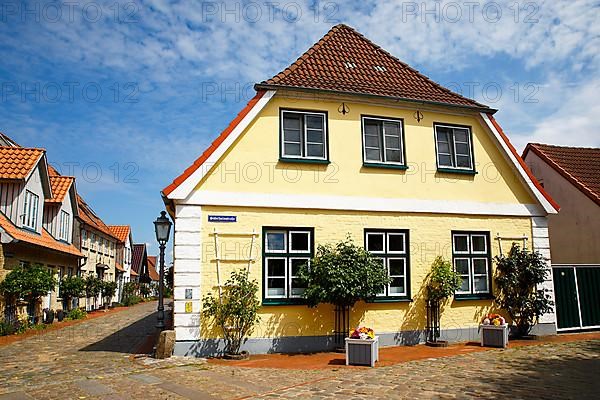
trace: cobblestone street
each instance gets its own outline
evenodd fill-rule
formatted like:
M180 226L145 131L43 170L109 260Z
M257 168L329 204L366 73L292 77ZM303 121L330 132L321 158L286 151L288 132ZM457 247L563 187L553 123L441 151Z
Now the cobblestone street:
M600 340L535 345L503 350L495 350L449 357L409 362L375 369L336 367L318 370L300 370L233 367L225 365L208 364L201 360L176 357L160 361L133 355L154 331L156 302L136 306L120 312L0 347L0 399L225 399L248 398L328 398L355 397L412 399L417 398L513 398L517 399L564 398L590 399L599 397Z

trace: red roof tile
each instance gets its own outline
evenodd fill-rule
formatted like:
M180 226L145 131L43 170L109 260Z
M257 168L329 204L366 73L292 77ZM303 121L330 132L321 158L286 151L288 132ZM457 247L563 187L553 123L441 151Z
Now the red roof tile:
M529 151L532 151L596 203L600 206L600 148L567 147L534 143L529 143L526 148L522 156L525 157Z
M149 256L147 257L148 263L148 270L149 276L152 281L157 281L157 283L160 279L159 273L156 271L157 257L155 256Z
M53 198L51 199L46 199L45 202L58 203L62 203L71 186L75 179L74 177L62 176L56 176L50 175L50 181Z
M0 212L0 228L4 231L11 237L16 240L39 246L44 248L79 257L83 257L83 255L76 247L71 244L69 244L55 240L44 228L40 234L39 234L21 229L13 224L4 214Z
M130 235L131 229L129 225L108 225L109 229L112 231L114 236L121 242L125 242L128 236Z
M146 252L146 244L133 244L132 249L132 265L131 269L139 274L144 272L141 270L144 263L144 258L147 257Z
M115 268L120 272L126 272L124 268L122 267L120 263L115 263Z
M31 148L9 147L0 147L0 179L10 179L21 180L27 178L45 152L43 149Z
M482 109L488 107L451 91L434 82L374 43L352 28L343 24L335 26L320 40L302 55L291 65L273 77L256 85L257 90L281 87L287 87L322 90L352 94L381 96L412 101L444 104Z

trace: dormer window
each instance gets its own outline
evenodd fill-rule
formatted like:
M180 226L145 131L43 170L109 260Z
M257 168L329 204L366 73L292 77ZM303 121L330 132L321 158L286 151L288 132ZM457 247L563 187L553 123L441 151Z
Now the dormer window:
M378 65L374 66L374 69L379 72L385 72L386 70L387 69L383 66Z
M59 239L69 242L70 220L70 214L67 212L63 210L60 211L59 226Z
M281 146L281 160L310 160L318 162L327 161L328 157L327 146L327 130L326 125L327 117L327 113L283 110L281 113L281 134L280 138Z
M23 224L24 227L34 230L37 230L37 223L39 203L39 196L32 192L26 189L24 203Z

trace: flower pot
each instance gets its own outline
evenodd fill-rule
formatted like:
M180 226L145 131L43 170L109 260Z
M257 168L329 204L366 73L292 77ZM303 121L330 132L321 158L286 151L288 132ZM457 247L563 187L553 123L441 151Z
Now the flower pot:
M508 324L498 326L494 325L480 325L481 337L481 346L489 347L493 347L506 348L508 344Z
M347 338L345 339L346 355L346 365L364 365L374 367L377 360L378 362L379 352L379 344L378 335L373 339L357 339Z

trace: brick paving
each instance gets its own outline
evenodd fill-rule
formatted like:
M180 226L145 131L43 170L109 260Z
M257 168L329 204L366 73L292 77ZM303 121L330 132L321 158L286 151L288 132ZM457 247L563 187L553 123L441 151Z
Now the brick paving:
M561 399L600 399L600 340L584 340L566 343L551 343L414 361L372 369L331 366L327 369L294 370L275 368L253 368L207 363L203 360L176 357L166 360L158 360L134 355L154 332L156 302L152 302L62 329L0 347L0 399L185 399L296 398L323 399L362 396L372 398L397 399L464 399L468 398Z

